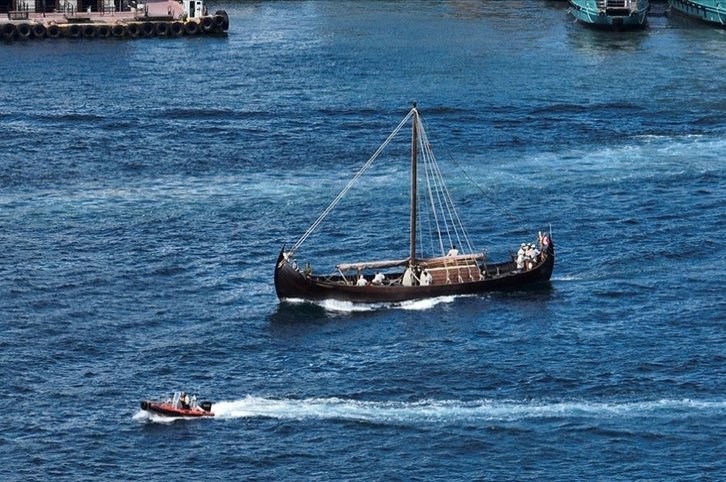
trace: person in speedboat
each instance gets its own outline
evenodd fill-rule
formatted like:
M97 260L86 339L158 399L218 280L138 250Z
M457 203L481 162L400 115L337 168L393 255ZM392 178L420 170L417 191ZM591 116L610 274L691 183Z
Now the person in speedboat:
M189 395L185 392L182 392L180 398L180 402L181 408L186 409L190 409L190 399Z

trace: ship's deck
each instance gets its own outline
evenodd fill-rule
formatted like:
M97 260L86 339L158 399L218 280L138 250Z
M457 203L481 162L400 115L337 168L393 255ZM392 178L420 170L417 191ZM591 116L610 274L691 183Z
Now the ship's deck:
M119 21L128 21L149 19L170 18L176 20L180 19L184 13L183 5L175 0L148 0L143 2L144 8L134 9L130 11L114 12L83 11L65 12L28 12L27 17L16 18L15 22L24 21L24 22L33 21L47 25L53 23L60 24L86 22L100 24L104 23L113 24Z

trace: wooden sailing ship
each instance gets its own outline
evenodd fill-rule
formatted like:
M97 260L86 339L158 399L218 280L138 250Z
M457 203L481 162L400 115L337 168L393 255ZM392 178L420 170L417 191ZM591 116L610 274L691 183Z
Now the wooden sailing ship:
M394 302L446 296L483 293L496 290L515 290L548 282L553 271L555 256L553 241L548 233L539 233L535 242L522 244L517 254L511 254L510 259L491 264L483 252L474 252L447 190L429 143L417 109L415 105L383 144L307 231L289 250L282 249L277 259L274 275L275 288L279 299L334 300L365 303ZM302 269L294 257L298 249L399 131L410 119L412 125L409 246L408 256L400 259L337 264L335 273L324 275L314 274L307 263ZM427 256L417 251L418 181L419 157L424 166L428 187L429 201L426 205L439 207L434 212L439 253ZM447 248L455 243L444 243L444 233L448 233L448 242L452 239L464 240L459 246L468 247L468 252Z

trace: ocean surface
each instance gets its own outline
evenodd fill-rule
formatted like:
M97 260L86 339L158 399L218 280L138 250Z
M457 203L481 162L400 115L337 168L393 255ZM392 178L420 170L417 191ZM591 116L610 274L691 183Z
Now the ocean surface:
M0 479L4 481L89 480L321 480L553 480L726 480L726 32L677 17L654 16L645 32L603 33L574 24L564 1L364 1L211 2L209 11L227 10L232 26L224 38L15 42L0 45L0 175ZM558 253L551 285L534 290L376 306L279 302L271 277L279 249L293 244L404 117L415 100L471 238L494 259L502 259L541 230L551 231ZM407 255L407 156L405 143L393 149L297 253L321 273L339 263ZM164 421L140 412L140 400L164 397L178 389L215 402L215 419Z

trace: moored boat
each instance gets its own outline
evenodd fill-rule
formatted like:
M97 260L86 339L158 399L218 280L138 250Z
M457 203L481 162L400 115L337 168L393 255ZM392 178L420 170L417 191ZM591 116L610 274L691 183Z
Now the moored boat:
M196 396L189 397L185 392L176 392L165 401L142 400L140 404L141 409L155 414L167 417L211 417L215 414L211 411L212 403L208 401L197 402Z
M283 247L278 256L274 273L276 293L280 299L335 300L366 303L393 302L456 295L475 294L498 290L516 290L548 282L554 267L554 245L549 234L539 232L535 242L523 243L518 252L502 262L491 263L484 252L474 250L446 186L415 104L409 113L371 158L295 244L288 251ZM324 275L313 274L309 262L301 269L294 256L300 247L410 119L412 126L410 181L409 252L406 258L336 264L337 273ZM430 242L417 244L421 237L418 216L425 209L429 210ZM419 203L418 188L419 161L421 165L422 191L428 196Z
M46 1L32 0L28 2L16 2L12 0L0 0L0 14L7 14L7 20L0 19L0 39L7 41L69 38L73 39L116 38L177 37L183 35L225 35L229 28L229 17L225 10L218 10L212 16L203 0L146 0L142 2L134 0L107 4L106 0L102 2L81 3L77 0L71 0L57 4L53 9Z
M616 30L629 30L646 28L647 22L647 16L650 6L649 0L569 0L570 6L570 12L578 22L586 25L603 29Z
M726 27L726 1L722 0L669 0L669 5L671 10L690 17L698 19L712 25L719 26L723 28Z

